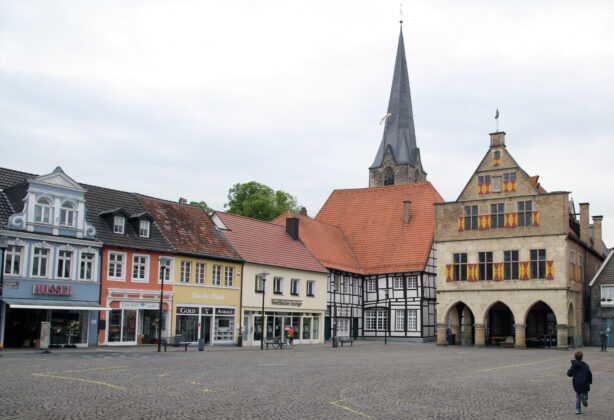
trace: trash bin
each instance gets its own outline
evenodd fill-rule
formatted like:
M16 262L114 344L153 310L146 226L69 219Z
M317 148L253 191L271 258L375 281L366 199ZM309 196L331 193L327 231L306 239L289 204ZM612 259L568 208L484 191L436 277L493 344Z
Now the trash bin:
M337 337L333 337L332 340L332 346L333 348L337 348L338 346L338 339Z
M455 343L455 334L449 334L448 337L448 345L454 345Z
M238 334L238 339L237 343L239 347L242 347L242 342L243 338L241 333Z
M205 346L204 338L203 340L202 338L198 340L198 349L199 351L203 351Z

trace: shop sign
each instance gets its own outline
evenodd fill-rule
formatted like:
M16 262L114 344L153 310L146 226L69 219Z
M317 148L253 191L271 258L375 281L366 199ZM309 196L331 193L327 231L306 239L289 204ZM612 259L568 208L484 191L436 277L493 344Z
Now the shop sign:
M277 299L272 299L271 302L272 304L277 305L295 306L299 307L302 306L302 301L300 300Z
M122 309L159 309L159 302L120 302L119 307Z
M603 310L602 309L601 317L604 318L614 318L614 312L603 312Z
M177 310L177 314L186 315L197 315L199 310L198 308L194 307L179 307L178 305Z
M213 314L213 308L201 308L201 313L204 315L209 315Z
M219 315L233 315L235 314L235 310L234 308L230 309L222 308L216 308L216 314Z
M10 289L18 289L19 287L19 282L15 281L4 281L3 286L3 288Z
M49 285L45 284L33 284L33 295L57 295L70 296L72 295L71 286L54 285L54 284Z

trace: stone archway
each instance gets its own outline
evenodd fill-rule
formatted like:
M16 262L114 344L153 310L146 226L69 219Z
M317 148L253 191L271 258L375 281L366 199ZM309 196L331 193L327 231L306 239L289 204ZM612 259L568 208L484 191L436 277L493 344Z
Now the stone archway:
M541 299L530 306L525 318L526 330L525 329L526 342L528 346L543 347L547 348L567 346L567 324L563 325L558 325L556 315L550 306Z
M489 345L496 345L507 344L515 345L516 341L516 329L514 315L509 306L501 301L496 301L487 310L484 317L485 323L484 340L484 344Z
M472 345L475 341L474 317L473 312L464 302L459 301L449 307L444 318L444 323L438 325L438 332L437 345L448 345L451 333L454 345Z

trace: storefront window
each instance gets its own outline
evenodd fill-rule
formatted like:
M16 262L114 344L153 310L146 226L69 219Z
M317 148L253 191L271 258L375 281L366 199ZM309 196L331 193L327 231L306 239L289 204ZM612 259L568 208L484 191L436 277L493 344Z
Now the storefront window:
M319 335L318 333L319 331L319 317L314 317L313 320L312 339L318 339Z
M305 340L306 340L310 339L311 327L311 318L303 318L303 334L302 338Z
M235 323L234 320L234 316L216 316L216 322L214 336L216 341L234 341L234 327Z
M198 316L186 315L178 315L176 319L176 335L181 335L183 340L192 342L196 342L198 339Z
M123 318L122 341L126 342L127 341L136 341L136 310L123 310Z
M254 317L254 341L257 341L262 340L262 317L260 316L258 317Z
M87 343L88 322L89 316L87 311L51 310L51 330L50 345L54 347L65 346L70 347Z

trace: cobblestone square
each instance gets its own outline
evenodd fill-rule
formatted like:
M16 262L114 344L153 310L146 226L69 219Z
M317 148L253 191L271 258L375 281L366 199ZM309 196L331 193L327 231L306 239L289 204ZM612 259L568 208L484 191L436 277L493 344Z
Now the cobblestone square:
M297 346L290 350L262 350L235 347L180 350L157 353L155 347L65 349L43 354L33 350L3 351L0 358L0 371L3 377L0 417L10 419L264 419L281 418L304 419L445 419L468 418L490 419L523 418L561 419L575 417L575 396L566 373L574 351L534 349L520 350L502 348L438 347L433 344L358 342L353 346L334 349L327 345ZM614 350L603 353L597 348L583 348L584 360L590 365L594 378L588 407L583 409L583 418L610 419L614 410Z

